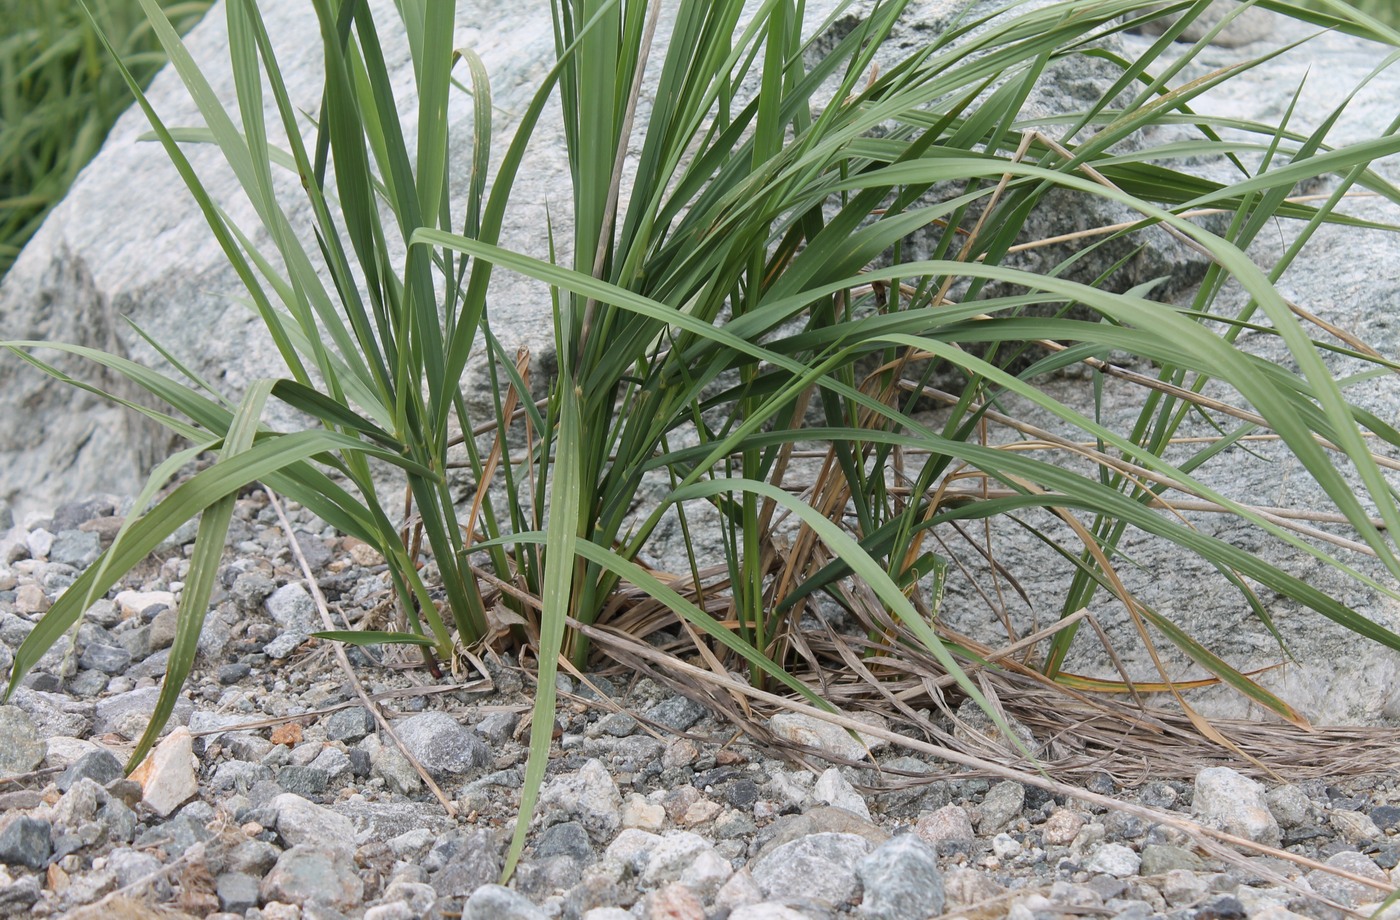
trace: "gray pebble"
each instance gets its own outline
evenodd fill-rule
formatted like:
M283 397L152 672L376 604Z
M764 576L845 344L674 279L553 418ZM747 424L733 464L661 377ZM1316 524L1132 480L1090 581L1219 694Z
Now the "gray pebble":
M249 611L258 609L276 589L276 584L266 575L260 572L248 572L238 576L231 588L230 594L234 601L242 608Z
M575 820L550 826L541 835L535 847L535 856L540 859L558 856L568 856L582 865L589 863L593 860L593 849L587 830Z
M103 786L123 775L123 766L120 760L109 751L104 749L85 754L68 766L57 778L57 786L60 792L66 792L82 779L90 779Z
M685 731L706 714L706 710L698 703L683 696L677 695L668 698L648 708L644 714L646 719L675 731Z
M370 711L361 706L339 710L331 714L324 723L327 740L354 743L375 731L375 720Z
M306 589L300 582L291 582L273 592L266 600L266 608L276 623L291 632L307 634L318 628L319 621L315 603Z
M944 885L935 850L912 834L906 834L893 838L875 849L857 864L857 874L863 886L864 895L859 910L860 916L876 920L920 920L943 912L945 901Z
M1303 790L1294 784L1286 784L1271 790L1266 794L1266 801L1269 809L1281 827L1290 829L1302 826L1308 819L1311 808L1311 800Z
M486 884L476 889L467 901L462 914L462 920L548 920L548 915L522 895L510 889L497 884Z
M98 735L120 730L130 717L136 716L142 726L153 710L161 691L159 687L145 687L100 700L96 703L93 730ZM188 698L179 697L167 725L174 726L188 724L194 709L193 704Z
M250 674L252 668L247 663L237 662L220 665L216 673L216 679L221 685L228 686L239 682Z
M1260 784L1227 767L1214 767L1200 770L1196 778L1192 809L1201 821L1223 831L1271 846L1278 846L1281 838L1279 824L1269 809L1264 790Z
M295 536L299 547L313 573L320 574L333 557L332 551L321 538L304 531L295 531Z
M0 706L0 775L6 776L27 773L37 768L44 760L47 750L46 746L30 715L15 705Z
M491 758L490 751L479 737L464 727L448 714L441 712L425 712L405 719L394 726L397 735L407 749L431 775L437 778L461 776L489 765Z
M90 644L84 650L78 661L83 668L99 671L106 675L114 675L124 672L131 664L132 654L123 647L94 644Z
M110 684L111 675L98 670L82 670L67 682L66 689L77 697L96 697Z
M479 734L487 741L497 747L506 743L512 736L519 721L518 713L507 711L497 711L489 713L474 726L474 731Z
M114 873L118 887L127 887L161 869L161 861L150 853L123 847L113 850L108 856L108 866Z
M288 765L280 768L277 773L277 783L285 790L305 797L319 794L325 791L329 783L329 778L325 771L309 766Z
M767 897L774 900L793 898L810 899L834 908L842 906L858 893L860 884L855 870L870 849L869 840L853 834L819 833L803 837L776 848L756 861L750 868L754 879Z
M58 533L51 546L48 555L49 561L71 566L79 570L85 569L97 559L101 552L100 538L97 533L74 530L65 530Z
M459 831L440 839L423 860L423 866L433 873L428 881L440 898L459 899L468 897L480 887L495 881L501 872L501 854L493 837L486 831L471 832Z
M52 828L49 822L20 814L0 828L0 862L12 865L21 865L36 869L44 868L52 852Z
M1025 800L1025 790L1021 783L1010 781L1002 781L993 786L986 795L980 809L981 817L978 829L983 836L992 836L1008 828L1022 812Z
M317 902L337 909L358 907L364 896L364 883L357 873L353 859L344 848L301 844L282 852L272 870L262 880L259 893L264 901L274 900L304 906Z
M25 876L0 889L0 916L17 916L37 902L41 893L39 876Z
M243 914L258 905L260 884L260 878L239 872L226 872L215 878L215 892L218 898L221 910L231 913Z

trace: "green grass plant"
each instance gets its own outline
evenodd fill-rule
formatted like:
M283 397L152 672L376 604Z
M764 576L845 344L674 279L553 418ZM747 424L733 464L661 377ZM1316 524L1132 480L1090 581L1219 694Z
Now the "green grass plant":
M77 0L0 0L0 18L5 33L0 38L0 278L7 272L18 253L56 203L61 200L80 169L96 154L113 123L131 104L131 92L97 33L107 36L139 85L144 86L167 60L137 0L91 0L91 19ZM209 0L162 0L163 10L181 34L195 24L209 7Z
M10 690L86 608L182 522L203 513L161 701L132 761L152 745L189 671L234 495L259 480L385 554L404 614L403 631L332 635L345 641L418 644L431 665L492 637L533 653L539 678L521 820L506 872L518 857L548 755L558 663L587 664L591 627L620 621L621 600L643 594L725 666L824 706L822 663L794 644L796 619L819 594L866 623L866 646L826 667L878 677L881 656L928 655L963 694L994 710L964 670L978 654L942 632L937 603L950 562L936 539L966 524L1052 512L1072 536L1051 539L1072 576L1065 618L1106 594L1211 674L1284 718L1299 719L1287 705L1128 591L1114 569L1125 533L1143 532L1212 563L1262 617L1261 587L1395 649L1400 638L1288 572L1163 512L1158 503L1180 493L1215 503L1261 534L1340 568L1396 599L1400 593L1195 474L1260 428L1279 437L1392 579L1400 574L1393 543L1400 512L1369 443L1400 446L1400 433L1351 405L1315 342L1273 285L1286 264L1264 272L1243 251L1275 221L1360 223L1336 210L1349 188L1400 198L1368 165L1400 149L1395 133L1334 150L1324 131L1214 120L1193 112L1194 101L1236 70L1170 90L1167 79L1204 47L1172 44L1208 0L1170 3L1184 18L1139 60L1122 59L1094 42L1145 19L1145 0L1069 0L963 19L893 66L872 67L904 4L887 2L820 56L797 4L711 0L678 3L665 52L651 48L657 5L615 0L555 0L556 62L503 150L493 149L490 78L473 50L453 48L453 3L402 0L400 21L375 21L365 3L315 0L326 52L323 105L308 117L290 104L258 10L249 0L226 3L240 115L223 108L154 0L142 0L158 37L200 108L203 125L166 126L129 81L280 350L286 369L237 398L88 349L63 346L125 375L172 411L137 408L185 437L191 448L159 467L114 546L60 598L16 654ZM1173 234L1210 259L1206 278L1186 307L1153 299L1151 286L1122 290L1115 272L1074 281L1075 256L1042 272L1021 268L1011 255L1029 216L1051 193L1128 208L1138 222L1087 249L1141 230ZM504 249L499 239L526 148L549 98L561 98L573 192L568 264ZM558 372L541 407L490 329L492 279L503 271L527 274L552 290ZM1057 370L1085 363L1100 382L1122 352L1147 368L1137 422L1121 431L1048 395L1044 383ZM1082 57L1108 63L1121 75L1098 102L1063 119L1053 142L1016 119L1046 69ZM984 424L1017 399L1051 416L1096 448L1088 475L1055 457L1001 449L980 439ZM687 533L701 509L719 517L725 560L720 578L701 575L696 546L680 579L661 578L640 562L668 512ZM272 242L259 250L207 194L182 152L182 141L218 144ZM1235 158L1240 180L1221 186L1171 168L1186 149L1122 151L1118 143L1167 120L1196 126L1189 155ZM1251 419L1184 459L1166 459L1186 415L1205 411L1204 388L1232 393ZM448 457L459 433L493 421L508 447L499 460L473 438L462 440L475 481L496 490L468 519L453 501ZM456 81L470 91L475 111L468 196L450 201L448 100ZM438 583L425 584L405 537L400 498L376 486L375 463L402 469ZM1394 44L1400 35L1356 18L1345 4L1258 4ZM471 416L460 383L470 357L484 351L500 378L491 419ZM390 30L405 31L417 82L414 100L393 99L380 40ZM1259 360L1236 345L1241 330L1258 326L1287 343L1298 370ZM273 431L260 421L267 400L280 400L315 420L303 431ZM936 423L917 411L937 372L958 381ZM1335 175L1337 194L1317 205L1289 199L1299 181ZM633 124L643 69L656 75L655 107L644 135ZM1042 676L1058 680L1075 632L1067 627L1050 641ZM152 504L183 461L204 451L218 460ZM286 166L302 176L302 199L278 197L272 173ZM670 485L658 506L634 514L633 497L659 477ZM823 456L822 473L798 480L792 464L800 448ZM1213 234L1183 214L1223 208L1227 230ZM316 240L299 239L288 216L295 208L315 215ZM904 240L917 231L934 236L926 258L904 258ZM487 614L497 604L522 624L497 635ZM1227 280L1250 294L1242 311L1221 305ZM33 349L53 343L10 342L7 347L54 374ZM276 150L263 114L268 104L289 141ZM635 177L624 182L625 153L636 143ZM1350 356L1390 371L1394 366L1350 348Z

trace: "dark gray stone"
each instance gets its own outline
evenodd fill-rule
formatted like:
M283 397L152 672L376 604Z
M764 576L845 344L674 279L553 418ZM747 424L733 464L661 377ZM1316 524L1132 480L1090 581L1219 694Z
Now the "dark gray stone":
M182 812L170 820L149 828L136 838L135 846L140 849L157 846L164 850L169 858L177 857L196 844L210 840L214 834L206 827L204 821Z
M215 890L222 910L229 913L244 914L250 909L257 906L259 900L260 878L239 872L227 872L218 876L215 881Z
M350 762L353 776L362 778L370 775L372 764L369 753L359 748L352 748L346 754Z
M1373 822L1382 830L1389 830L1400 826L1400 807L1385 805L1373 808L1369 814Z
M686 697L678 695L667 698L652 706L643 713L644 718L675 731L685 731L706 714L705 708L698 703Z
M106 675L113 675L125 672L130 665L133 657L131 652L119 646L114 646L91 644L84 649L79 661L82 667L98 671Z
M284 790L304 796L316 795L324 792L329 783L329 777L325 771L311 766L301 766L289 764L280 768L277 773L277 782Z
M25 876L0 889L0 916L18 916L37 902L42 891L39 876Z
M340 741L349 744L356 742L374 732L376 725L374 717L369 710L361 706L357 706L336 711L326 718L325 729L327 740Z
M104 749L84 754L68 766L57 778L56 783L60 792L66 792L81 779L91 779L103 786L112 781L121 777L124 773L121 761L109 751Z
M65 530L58 532L48 555L49 561L72 566L76 569L84 569L97 559L101 551L100 536L96 533L73 530Z
M221 685L227 686L235 684L249 675L251 668L249 664L242 662L237 662L220 665L216 673L216 678Z
M587 830L578 822L571 821L553 825L544 831L535 847L535 856L540 859L558 856L569 856L583 866L593 860L593 848Z
M935 850L912 833L891 838L861 860L856 870L864 891L858 914L871 920L920 920L943 912L945 900L944 885Z
M117 509L110 499L100 497L79 501L65 502L59 505L53 513L50 529L61 535L65 531L75 530L82 524L99 517L111 516ZM6 525L0 519L0 526L13 526Z
M18 816L0 828L0 862L12 865L21 865L36 869L43 868L49 860L53 846L52 828L49 822L28 816Z
M490 743L497 746L504 744L512 735L520 718L517 714L509 711L490 712L478 722L474 730Z

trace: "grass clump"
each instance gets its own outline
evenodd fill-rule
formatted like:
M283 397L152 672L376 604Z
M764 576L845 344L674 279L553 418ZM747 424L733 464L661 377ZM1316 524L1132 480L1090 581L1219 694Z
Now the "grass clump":
M1243 251L1275 221L1364 223L1337 211L1352 187L1400 200L1368 164L1400 149L1394 134L1333 150L1325 134L1199 116L1192 105L1233 70L1173 89L1171 80L1204 46L1173 43L1208 1L1167 3L1181 17L1140 60L1123 59L1098 43L1157 14L1146 0L1068 0L965 15L900 61L874 66L906 4L884 3L818 55L799 4L698 0L676 6L665 51L653 47L660 5L606 0L555 0L556 61L503 149L495 149L489 74L471 48L453 48L454 4L404 0L399 21L376 21L365 3L316 0L325 57L324 97L314 114L292 107L255 3L227 2L238 113L221 105L153 0L142 0L160 40L202 111L202 126L167 126L140 100L279 348L285 369L235 397L89 349L23 341L7 345L51 373L32 349L60 346L122 373L172 410L148 413L191 445L158 468L113 547L55 603L16 655L11 688L83 611L183 521L203 515L162 697L134 760L150 748L189 672L235 495L259 480L385 554L402 608L401 629L324 634L343 642L416 644L432 667L484 642L533 654L539 677L516 857L548 756L557 666L585 664L594 643L621 658L645 656L640 634L675 626L730 693L735 669L760 691L894 709L916 721L947 692L976 701L1010 735L1004 718L967 671L989 663L1069 694L1083 689L1063 667L1088 606L1123 610L1146 645L1163 639L1210 674L1286 720L1303 721L1289 706L1138 597L1121 576L1123 541L1136 534L1208 562L1266 622L1263 589L1395 649L1400 639L1298 577L1182 520L1172 501L1208 502L1252 530L1400 597L1288 523L1210 485L1199 472L1258 429L1279 439L1390 578L1400 575L1392 538L1400 513L1375 452L1400 446L1400 433L1351 405L1313 338L1273 285L1286 263L1264 272ZM1034 662L1009 659L948 630L939 605L968 526L1006 521L1036 530L1069 578L1060 622ZM542 259L498 245L526 147L551 97L561 99L573 195L568 234ZM551 290L558 373L538 405L517 362L491 334L493 277L522 272ZM1188 305L1153 299L1153 285L1123 284L1124 258L1091 278L1074 273L1086 253L1144 231L1165 235L1203 257L1205 277ZM1076 207L1122 209L1129 222L1037 272L1014 261L1029 218L1052 194ZM1112 72L1101 98L1059 119L1052 136L1017 119L1048 69L1087 62ZM254 206L270 244L259 249L207 193L185 157L182 142L216 143ZM1050 391L1053 373L1072 366L1137 393L1137 417L1119 428ZM474 106L467 195L451 200L449 96L462 87ZM415 71L415 119L392 97L381 38L403 30ZM1028 434L1014 407L1053 418L1067 433L1038 453L986 437L990 425ZM1317 10L1273 0L1259 5L1388 42L1399 38L1334 3ZM487 418L472 416L461 382L470 357L486 356L497 381ZM662 573L642 563L665 519L685 536L684 571ZM801 616L818 605L840 610L857 628L816 642L802 632ZM1236 342L1246 328L1284 342L1297 370L1258 359ZM1234 164L1234 182L1206 182L1171 165L1185 152ZM302 431L273 431L261 421L268 400L280 400L315 420ZM460 445L479 494L466 509L454 501L449 454ZM1145 128L1184 124L1192 136L1169 151L1127 144ZM723 562L707 570L692 534L701 515L716 518ZM1220 438L1185 448L1174 435L1198 412L1219 418ZM1290 198L1297 183L1327 174L1338 192L1321 203ZM154 502L184 461L208 451L218 460ZM402 471L413 510L376 484L379 463ZM634 120L646 73L656 105L643 135ZM293 200L272 179L286 167L303 179ZM293 232L293 209L314 215L314 240ZM662 498L638 514L634 497L659 480ZM415 564L420 546L436 563L431 586ZM1346 355L1388 372L1394 366L1360 348ZM1214 233L1191 218L1204 209L1225 216ZM930 242L916 259L904 247L916 232ZM1248 292L1242 307L1222 296L1231 284ZM275 148L265 107L288 140Z
M61 200L77 174L96 153L117 117L131 105L131 94L111 56L99 40L98 31L109 38L139 86L144 86L167 60L137 0L91 0L89 19L78 0L0 0L0 21L5 24L0 41L0 278L4 275L51 208ZM182 35L202 17L210 0L162 0L162 9Z

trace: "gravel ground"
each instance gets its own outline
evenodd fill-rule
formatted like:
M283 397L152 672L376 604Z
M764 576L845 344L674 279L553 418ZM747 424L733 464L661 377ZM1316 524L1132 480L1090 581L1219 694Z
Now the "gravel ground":
M324 644L307 638L323 624L265 494L240 498L197 664L165 739L140 772L124 779L120 765L144 726L165 667L194 528L186 528L104 600L29 674L0 713L0 916L295 918L494 918L782 920L786 918L1071 917L1194 920L1344 916L1339 906L1367 914L1400 877L1400 774L1266 787L1226 767L1202 769L1193 782L1155 781L1120 790L1103 774L1084 791L1155 810L1155 818L1008 780L977 778L870 738L853 752L868 765L806 769L750 745L695 703L644 678L598 675L585 684L563 677L558 739L527 852L508 889L498 881L523 781L530 682L509 660L487 660L484 673L432 682L424 671L349 650L355 673L414 760L403 755ZM0 526L0 668L55 598L98 553L121 523L119 503L101 497ZM386 609L387 576L375 553L292 508L296 538L331 608L351 618ZM1193 821L1351 873L1352 879L1244 848L1228 860L1202 850L1177 819ZM772 731L850 757L851 736L794 713L774 718Z

